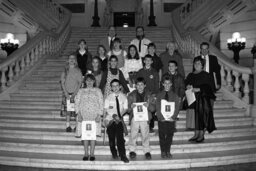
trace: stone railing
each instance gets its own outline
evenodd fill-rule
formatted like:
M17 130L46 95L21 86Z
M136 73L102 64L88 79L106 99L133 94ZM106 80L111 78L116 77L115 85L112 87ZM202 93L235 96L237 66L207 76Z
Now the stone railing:
M180 8L180 13L181 21L184 22L188 19L190 18L190 17L196 10L197 9L207 2L207 0L187 0Z
M39 33L20 48L14 52L5 60L0 64L1 84L1 92L2 92L12 85L22 77L22 75L30 69L42 58L53 55L58 55L58 54L66 44L70 34L71 29L70 24L71 15L69 11L64 8L61 8L61 13L62 14L58 14L61 19L61 23L59 27L53 35L53 33L41 32ZM60 11L59 9L56 11Z
M221 66L221 75L222 87L229 91L233 95L241 100L242 104L240 105L243 107L248 107L249 101L249 82L252 72L251 68L243 67L236 64L232 61L224 54L212 44L210 42L210 50L211 54L216 55ZM178 11L174 11L172 16L173 24L172 22L173 35L176 42L180 50L189 56L192 57L198 56L200 53L200 42L208 42L201 34L196 31L191 29L185 31L179 19L179 15Z

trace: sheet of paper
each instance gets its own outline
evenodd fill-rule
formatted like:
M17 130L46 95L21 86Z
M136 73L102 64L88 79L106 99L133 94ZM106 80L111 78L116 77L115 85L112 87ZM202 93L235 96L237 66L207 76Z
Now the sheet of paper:
M81 130L82 134L81 139L84 140L96 140L96 122L94 121L83 121L82 124L82 132Z
M70 100L67 100L67 111L75 111L75 104L70 102Z
M148 121L148 113L147 106L146 108L143 104L146 102L143 102L139 103L132 103L137 106L133 108L134 120L135 121Z
M192 92L192 89L189 89L185 91L187 102L188 102L188 106L190 106L194 101L195 103L196 99L194 92Z
M170 119L173 115L175 111L175 102L169 102L164 99L162 99L161 102L161 112L163 116L165 119L166 120L173 120L171 119Z

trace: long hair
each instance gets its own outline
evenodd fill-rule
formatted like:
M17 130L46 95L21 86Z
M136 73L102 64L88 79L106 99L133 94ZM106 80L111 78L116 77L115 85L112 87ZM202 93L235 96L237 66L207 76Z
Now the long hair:
M122 43L121 44L121 39L116 37L113 41L113 45L114 45L115 41L116 42L120 43L120 47L119 45L120 50L123 50ZM114 46L112 46L112 49L110 50L114 50Z
M136 46L132 44L131 46L130 44L128 48L127 59L133 59L130 53L130 49L133 48L134 48L136 52L135 55L134 59L139 60L140 59L138 51Z
M102 48L104 49L104 56L106 56L107 52L107 51L104 45L98 45L97 50L97 54L99 57L99 49Z
M102 62L100 58L101 57L95 56L92 58L92 62L95 60L97 60L99 64L98 69L99 70L95 71L92 70L93 75L97 75L101 73L102 66Z

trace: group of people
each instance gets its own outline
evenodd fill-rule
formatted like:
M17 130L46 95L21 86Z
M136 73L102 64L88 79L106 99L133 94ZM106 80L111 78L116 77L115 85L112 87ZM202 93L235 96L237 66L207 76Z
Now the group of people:
M179 111L184 107L185 91L191 89L195 94L196 100L192 105L188 106L188 111L194 111L193 115L187 116L187 128L193 128L195 132L194 136L188 141L200 143L204 141L204 134L206 130L210 133L216 129L213 114L213 108L215 97L214 93L220 88L220 67L216 57L209 54L209 44L204 41L201 45L201 56L195 57L193 63L193 71L185 78L184 68L181 55L177 50L174 42L169 42L166 47L166 51L161 53L159 57L156 53L156 45L144 36L144 28L140 26L136 28L136 38L131 41L127 52L122 48L121 39L117 37L114 27L109 27L108 36L100 41L97 51L97 55L93 57L88 50L85 39L78 42L79 47L77 51L69 56L67 64L64 71L61 76L61 84L63 92L63 98L61 114L66 117L66 132L76 131L76 138L81 136L79 125L83 121L95 121L97 124L97 135L101 137L101 132L102 124L105 128L108 135L110 149L113 159L120 159L127 164L129 160L126 155L124 133L127 134L127 129L123 119L124 115L129 114L130 133L129 142L130 159L136 159L136 154L137 138L140 131L143 150L146 159L151 160L150 145L150 133L154 132L154 123L158 120L158 131L161 154L161 158L172 158L170 151L176 125L175 122L178 118ZM136 103L142 103L147 108L148 116L148 121L135 121L133 110L136 106ZM85 153L83 159L93 161L95 160L94 152L96 140L83 140ZM162 100L174 103L173 115L168 118L164 117L161 108ZM71 112L67 111L67 101L75 102L75 111ZM72 129L70 123L70 116L75 116L77 125ZM90 144L90 156L88 149Z

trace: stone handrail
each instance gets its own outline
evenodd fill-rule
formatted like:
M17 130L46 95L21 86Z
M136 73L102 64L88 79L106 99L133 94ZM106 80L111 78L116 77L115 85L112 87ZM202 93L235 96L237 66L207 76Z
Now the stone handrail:
M241 99L245 104L249 104L249 85L250 75L252 74L252 70L250 68L241 66L236 64L232 61L224 54L212 44L207 41L201 34L194 30L190 28L189 30L185 30L182 26L181 22L179 18L179 11L175 10L172 14L172 23L173 35L176 42L180 50L186 54L187 54L192 58L196 56L200 55L200 42L208 42L210 45L210 53L216 55L221 66L221 75L222 87L226 88L235 96ZM242 91L239 90L242 86ZM243 106L246 107L248 106Z
M64 8L58 6L58 8L61 8L61 19L59 28L57 33L53 34L53 32L49 33L43 31L38 34L21 47L14 52L6 59L0 64L1 84L1 93L16 82L24 73L35 65L39 59L52 55L57 55L66 44L70 34L71 29L70 25L71 13Z

